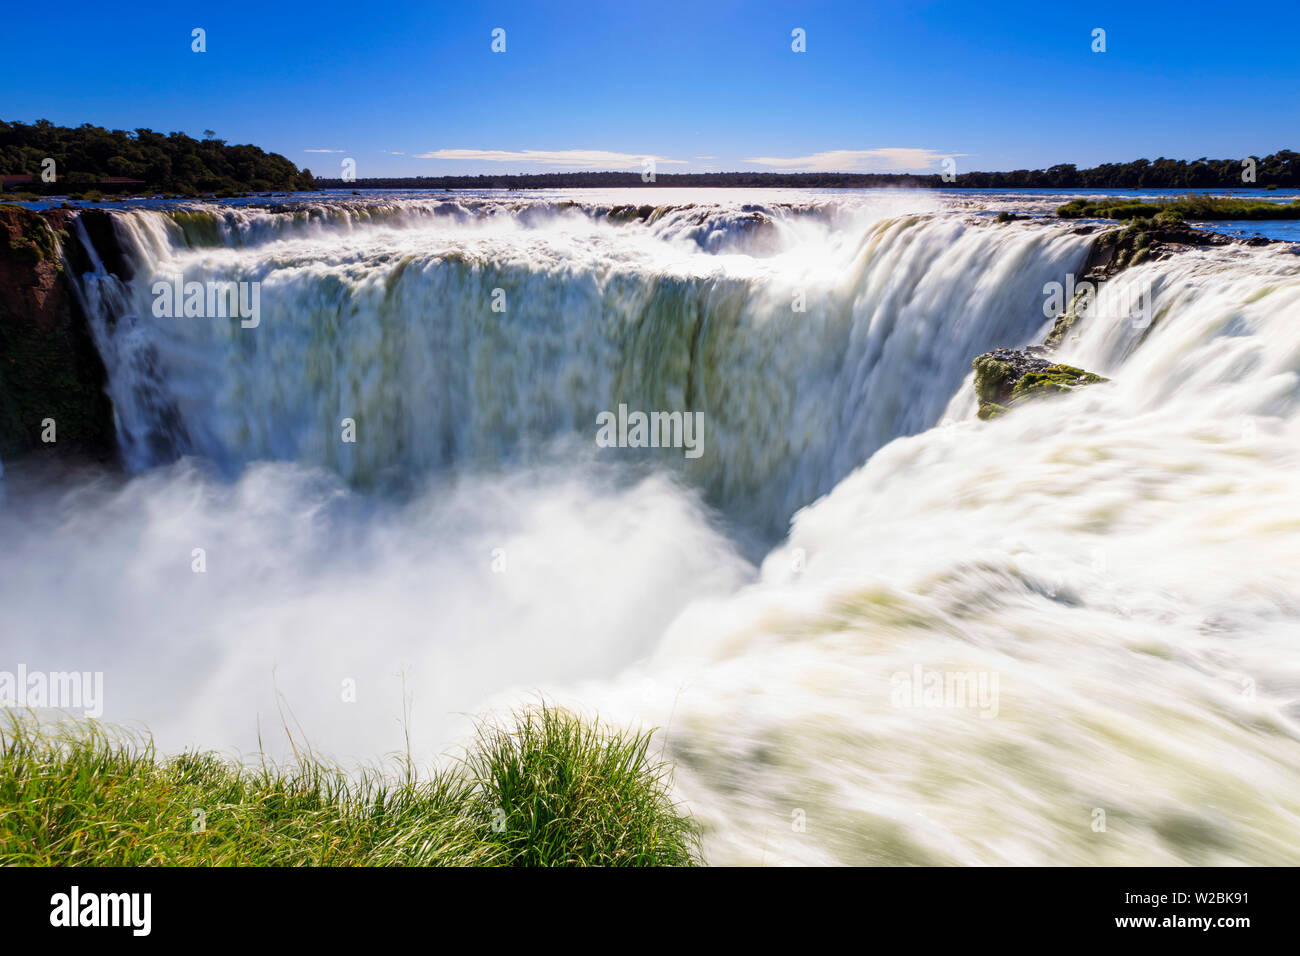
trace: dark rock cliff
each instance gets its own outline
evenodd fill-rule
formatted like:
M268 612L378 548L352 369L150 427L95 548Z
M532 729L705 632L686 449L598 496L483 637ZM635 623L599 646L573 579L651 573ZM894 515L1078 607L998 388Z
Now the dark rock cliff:
M105 369L91 337L89 327L62 262L60 250L74 213L57 209L39 213L12 205L0 205L0 460L29 453L77 453L103 461L116 457L112 406L105 390ZM41 440L51 434L49 421L53 420L53 443Z

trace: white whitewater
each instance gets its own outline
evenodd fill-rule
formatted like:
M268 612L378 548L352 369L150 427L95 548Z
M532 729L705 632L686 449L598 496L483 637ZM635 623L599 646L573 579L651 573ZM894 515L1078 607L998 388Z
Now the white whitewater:
M707 445L703 457L675 465L713 501L779 535L792 511L826 491L889 439L934 425L977 354L1000 343L1027 341L1043 323L1041 286L1078 266L1089 241L1066 231L986 230L949 218L883 218L880 209L666 207L644 224L610 222L605 209L540 202L513 209L426 202L393 208L329 207L289 216L244 209L179 225L164 213L134 212L117 221L139 270L133 283L91 282L127 459L137 469L192 452L233 471L253 460L284 460L324 465L359 486L441 469L534 460L545 442L568 435L594 440L596 414L624 403L631 409L703 411ZM199 281L260 282L260 325L154 317L153 285L174 275ZM357 422L357 443L339 441L344 417Z
M765 560L761 581L727 600L696 603L674 623L653 662L622 689L587 688L573 696L609 713L671 723L671 746L684 788L709 826L715 862L921 862L1031 864L1296 863L1300 856L1300 656L1296 646L1300 609L1300 261L1287 251L1194 254L1126 273L1102 295L1099 310L1128 283L1154 282L1157 320L1146 339L1124 319L1088 324L1064 354L1116 381L985 424L971 421L896 441L797 518L788 543ZM897 675L912 675L931 672L999 675L997 709L897 707ZM647 678L659 696L657 708L622 705Z
M129 283L99 273L84 280L133 478L43 494L12 482L0 516L0 634L29 667L105 670L106 718L143 720L165 745L252 748L285 720L337 758L372 758L403 746L401 718L408 711L418 757L430 757L464 736L463 714L549 695L609 719L663 726L680 793L706 827L711 863L1300 863L1300 419L1300 258L1284 248L1207 250L1137 267L1107 286L1061 357L1114 380L986 423L975 421L969 361L983 350L1042 338L1044 286L1081 267L1089 238L1036 222L993 225L909 193L882 201L807 196L750 207L726 198L612 222L601 200L336 202L290 216L231 209L214 220L135 211L116 220L138 271ZM706 412L705 455L595 448L595 413L618 405ZM261 282L261 323L153 317L151 283L179 272L186 278ZM899 700L900 674L995 677L997 694L968 707ZM1116 304L1134 286L1153 289L1154 325L1142 330ZM357 420L357 444L338 441L343 417ZM776 544L755 569L751 537ZM190 570L198 546L208 571Z

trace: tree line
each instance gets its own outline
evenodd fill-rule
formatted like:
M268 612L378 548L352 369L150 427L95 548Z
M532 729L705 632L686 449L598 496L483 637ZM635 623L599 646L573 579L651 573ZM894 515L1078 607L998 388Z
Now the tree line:
M1058 164L1045 169L958 173L953 181L945 181L940 174L722 172L680 173L658 173L652 184L643 181L641 172L582 172L370 178L351 180L317 178L317 188L476 189L670 186L852 188L887 186L929 188L1172 188L1205 189L1267 187L1300 187L1300 154L1287 149L1265 156L1240 159L1155 160L1141 159L1126 163L1110 163L1080 170L1075 164Z
M0 174L32 176L32 182L20 188L55 193L70 184L92 184L115 178L134 180L133 191L170 193L185 196L213 193L288 191L326 188L509 189L666 186L850 188L890 186L928 188L1047 188L1068 189L1300 187L1300 154L1284 149L1263 157L1194 160L1144 159L1080 169L1074 164L1057 164L1045 169L959 173L947 181L939 174L838 173L832 172L710 172L657 174L653 183L644 182L640 171L571 172L371 178L354 180L316 178L284 157L249 144L231 145L208 130L200 140L179 132L163 134L149 129L111 130L89 124L63 128L43 119L30 124L0 120ZM54 160L56 180L53 184L41 181L48 159Z
M200 140L179 132L161 133L143 127L132 131L110 130L89 124L66 128L42 119L30 124L0 120L0 174L32 176L32 181L18 188L58 193L73 185L99 184L114 177L141 182L135 191L161 192L188 196L253 191L314 190L316 182L309 170L300 170L285 157L248 144L232 145L209 132ZM47 182L41 175L53 159L54 183Z

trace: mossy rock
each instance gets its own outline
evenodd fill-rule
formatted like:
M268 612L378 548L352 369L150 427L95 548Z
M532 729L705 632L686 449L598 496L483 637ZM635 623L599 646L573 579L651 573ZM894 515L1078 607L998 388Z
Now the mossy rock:
M1045 395L1069 392L1081 387L1109 381L1103 377L1091 372L1047 359L1048 350L1040 346L1031 346L1023 350L1001 349L979 355L972 363L975 373L974 385L979 405L978 418L985 420L1000 417L1022 402Z
M1075 367L1062 364L1051 364L1040 370L1026 373L1017 381L1012 390L1012 401L1018 401L1036 394L1067 392L1086 385L1104 382L1109 379Z
M49 262L58 267L60 263L59 251L60 241L54 230L44 218L15 205L7 204L1 208L7 211L17 210L18 215L9 214L7 218L23 224L20 230L3 230L10 253L40 262Z
M998 358L992 353L986 353L977 357L973 362L973 367L976 373L975 386L977 397L982 404L992 403L1003 391L1003 384L1007 379L1015 374L1015 368L1011 363Z

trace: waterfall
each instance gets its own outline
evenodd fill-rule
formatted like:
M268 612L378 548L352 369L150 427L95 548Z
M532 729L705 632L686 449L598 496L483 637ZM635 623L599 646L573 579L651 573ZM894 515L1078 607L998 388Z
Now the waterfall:
M319 749L345 762L401 748L406 713L416 754L430 761L465 734L464 714L545 696L613 722L657 727L681 797L705 827L705 857L713 863L1300 864L1300 260L1291 246L1198 248L1130 268L1104 284L1057 354L1111 381L1023 405L988 423L976 419L970 361L984 350L1040 342L1051 324L1045 289L1082 269L1093 237L1049 220L995 224L986 212L946 206L930 193L662 200L651 207L600 195L329 200L281 209L176 207L111 213L124 269L100 255L78 281L109 378L127 477L43 488L7 486L0 519L0 628L17 658L48 669L104 670L107 720L142 719L165 747L254 748L258 730L290 721ZM619 408L703 413L703 450L598 447L597 415ZM174 281L257 284L257 318L157 315ZM50 579L70 583L50 602Z
M1090 240L1063 229L991 229L946 216L864 216L849 230L844 212L817 207L659 208L642 218L619 219L604 208L541 203L504 209L443 203L298 211L124 212L114 215L117 233L136 269L129 282L98 273L84 279L105 355L126 460L136 470L194 453L234 473L254 460L297 461L325 466L359 487L386 479L534 461L558 441L594 442L597 414L623 404L632 409L703 413L706 450L695 462L658 458L722 508L778 535L795 509L824 493L887 441L934 426L967 374L972 356L994 346L1028 343L1043 327L1042 288L1079 266ZM261 314L255 327L229 318L155 316L156 282L257 284ZM340 441L343 419L356 422L357 442Z
M709 828L711 859L719 863L941 863L1036 864L1295 863L1300 821L1300 653L1300 261L1291 247L1193 251L1128 270L1106 285L1060 357L1111 377L1112 382L1021 408L989 424L975 421L969 388L953 400L959 421L892 442L795 518L789 539L765 558L759 580L726 600L696 602L673 622L654 659L613 681L581 686L572 699L603 713L667 726L682 789ZM1115 303L1136 301L1135 287L1151 295L1151 321L1137 320Z

